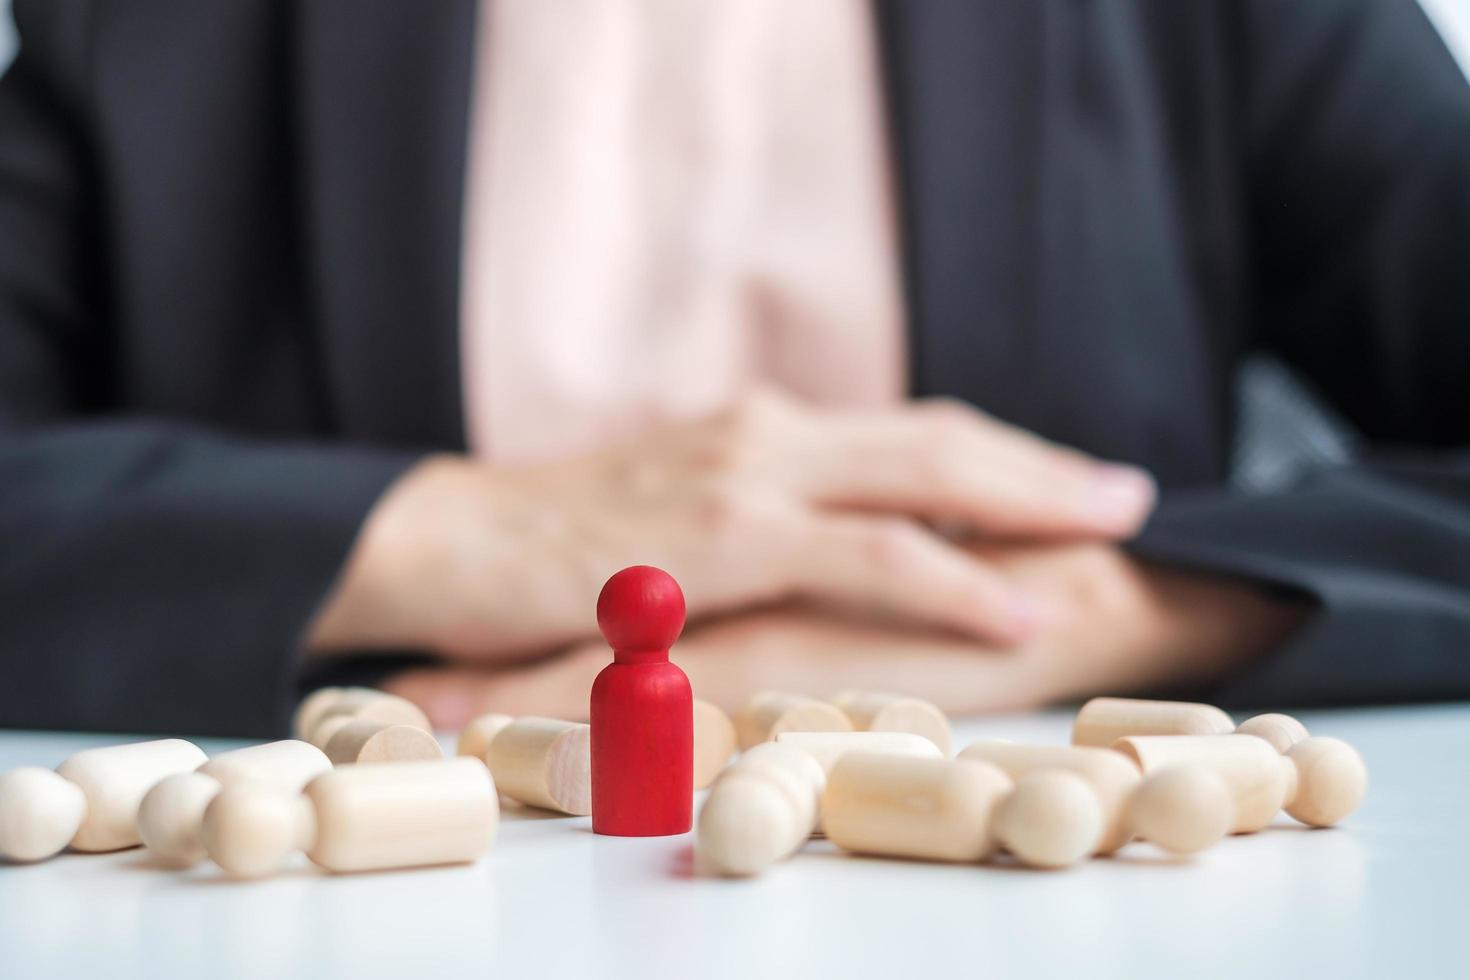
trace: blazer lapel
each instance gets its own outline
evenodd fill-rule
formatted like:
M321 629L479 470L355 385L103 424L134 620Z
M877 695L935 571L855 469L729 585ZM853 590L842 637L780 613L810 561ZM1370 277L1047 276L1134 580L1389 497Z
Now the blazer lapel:
M1013 421L1026 422L1027 408L1037 400L1027 380L1037 287L1038 223L1045 4L1001 2L947 3L924 0L885 0L878 8L895 158L899 174L910 336L910 361L914 394L951 394L1002 411Z
M462 188L473 63L475 0L362 4L351 0L314 0L296 7L297 138L302 158L300 196L308 287L322 354L330 421L342 434L388 444L430 448L464 447L458 348Z

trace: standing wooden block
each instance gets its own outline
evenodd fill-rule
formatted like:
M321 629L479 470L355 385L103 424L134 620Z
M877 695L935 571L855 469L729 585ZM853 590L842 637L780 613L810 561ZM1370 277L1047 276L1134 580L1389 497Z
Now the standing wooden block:
M889 754L923 758L942 758L941 750L928 738L907 732L817 732L796 731L780 733L776 738L777 744L789 745L808 753L828 773L843 755L854 752Z
M1171 766L1198 766L1211 770L1221 777L1229 789L1234 809L1232 833L1251 833L1269 825L1293 794L1296 780L1293 767L1262 739L1229 735L1174 735L1134 736L1119 739L1114 747L1137 763L1146 775Z
M302 740L284 740L241 749L216 755L193 772L170 775L152 787L144 797L139 808L138 827L143 844L162 861L177 867L189 867L206 857L202 836L203 815L208 805L224 786L255 783L298 794L307 782L333 767L325 753Z
M1136 735L1205 735L1226 734L1234 731L1234 724L1226 713L1214 706L1196 703L1100 697L1088 701L1078 712L1073 727L1072 744L1082 746L1110 747L1120 738Z
M178 739L165 739L82 751L70 757L57 768L57 773L78 786L87 798L87 814L70 843L73 848L82 851L108 851L137 846L141 841L137 825L139 807L144 796L156 783L172 774L191 771L207 760L205 754L194 744Z
M697 790L710 786L729 761L736 748L736 735L733 722L720 708L709 702L696 698L692 701L693 715L693 785Z
M497 713L490 713L479 716L468 723L461 732L457 742L456 755L467 756L485 760L490 744L498 733L514 721L513 716Z
M240 876L257 876L277 870L290 852L305 849L311 861L332 872L352 872L472 862L491 848L498 823L498 809L493 782L482 762L459 757L431 762L385 764L335 769L313 780L299 796L249 782L222 790L210 804L204 816L204 838L209 856L225 870Z
M523 804L583 817L591 812L591 730L589 725L555 719L528 716L517 719L499 731L487 749L484 760L493 776L498 790L507 797Z
M1273 713L1254 716L1241 723L1235 730L1236 734L1251 735L1267 740L1278 753L1285 754L1296 744L1308 738L1309 733L1299 720L1284 714Z
M949 719L936 705L919 699L884 693L853 691L842 691L830 698L848 717L854 729L858 731L906 732L922 736L934 742L943 756L949 756L952 748L952 739Z
M21 767L0 776L0 858L17 862L29 862L47 859L66 847L83 823L87 812L87 799L81 788L53 771L38 767Z
M822 805L827 836L840 847L852 852L954 862L978 861L994 849L991 824L994 809L1012 789L1012 781L995 766L971 759L952 760L849 752L830 770Z
M977 759L996 765L1015 781L1034 771L1053 769L1069 771L1081 777L1092 787L1104 814L1105 828L1098 845L1097 854L1109 854L1121 847L1134 835L1125 818L1125 803L1142 779L1139 767L1121 754L1104 748L1079 746L1033 745L996 741L982 741L969 746L960 753L959 758Z
M853 730L853 724L845 713L835 705L808 696L778 691L766 691L754 695L734 718L740 746L743 750L765 741L772 741L782 732L797 731L845 732Z
M816 823L819 798L825 783L825 775L810 755L789 746L767 742L750 749L720 775L700 812L696 852L700 869L726 876L752 876L792 854L809 838Z
M443 751L435 737L426 730L408 724L397 724L368 719L355 718L339 728L322 749L334 766L362 763L421 761L443 759Z
M592 822L594 833L616 836L660 836L687 833L693 820L693 700L688 678L669 658L669 650L685 626L685 601L678 585L667 573L649 566L632 566L613 575L603 587L597 603L597 624L613 653L613 662L604 668L594 682L590 697Z

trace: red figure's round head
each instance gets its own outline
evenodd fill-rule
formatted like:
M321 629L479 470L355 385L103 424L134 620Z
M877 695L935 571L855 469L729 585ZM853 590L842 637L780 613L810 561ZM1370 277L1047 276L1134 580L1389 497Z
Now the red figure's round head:
M640 652L667 651L677 640L684 626L686 610L682 591L672 576L656 567L640 565L626 568L613 575L602 588L597 605L597 621L604 638L614 651Z

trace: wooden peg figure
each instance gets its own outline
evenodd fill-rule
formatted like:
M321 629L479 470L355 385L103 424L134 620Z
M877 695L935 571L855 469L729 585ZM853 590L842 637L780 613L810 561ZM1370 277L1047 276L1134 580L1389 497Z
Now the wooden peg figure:
M678 583L664 571L648 566L633 566L616 573L603 587L597 605L598 626L613 652L614 661L601 671L591 689L591 806L594 833L616 836L661 836L687 833L693 825L693 709L690 683L681 669L669 661L669 649L683 631L686 604Z

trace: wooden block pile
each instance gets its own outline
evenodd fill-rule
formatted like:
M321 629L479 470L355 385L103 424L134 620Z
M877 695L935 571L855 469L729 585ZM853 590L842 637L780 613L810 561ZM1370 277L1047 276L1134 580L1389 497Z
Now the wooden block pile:
M1224 712L1203 704L1097 698L1078 712L1071 745L1027 745L983 740L952 756L950 721L931 703L895 695L848 690L825 700L780 691L758 694L732 719L711 703L694 701L694 785L711 789L698 817L696 850L703 870L725 876L756 876L821 834L849 853L969 863L1004 854L1027 866L1059 869L1141 840L1179 854L1194 854L1231 833L1251 833L1272 822L1280 810L1313 827L1334 825L1356 809L1366 789L1366 771L1359 753L1337 739L1310 736L1301 724L1285 715L1262 715L1235 726ZM81 751L53 771L27 766L0 776L0 856L12 861L41 861L65 849L98 853L145 844L164 864L184 869L208 859L235 876L272 874L296 851L330 872L362 871L474 861L492 848L501 800L578 817L590 813L590 728L586 724L547 718L485 715L462 730L455 758L445 758L420 708L402 699L367 689L331 688L314 693L297 709L294 738L207 757L188 741L169 739Z
M754 698L735 720L745 752L718 777L699 815L697 852L703 868L715 874L750 877L798 851L815 834L823 833L840 848L853 853L937 861L977 862L1002 853L1032 868L1062 868L1141 839L1180 855L1204 850L1230 833L1252 833L1271 823L1281 811L1310 826L1333 826L1357 808L1367 788L1366 766L1354 748L1335 738L1311 737L1300 723L1286 715L1260 715L1236 726L1223 711L1205 704L1110 698L1090 700L1077 715L1071 745L1023 745L1002 741L980 741L949 758L949 723L934 706L897 696L847 691L828 702L770 691Z

